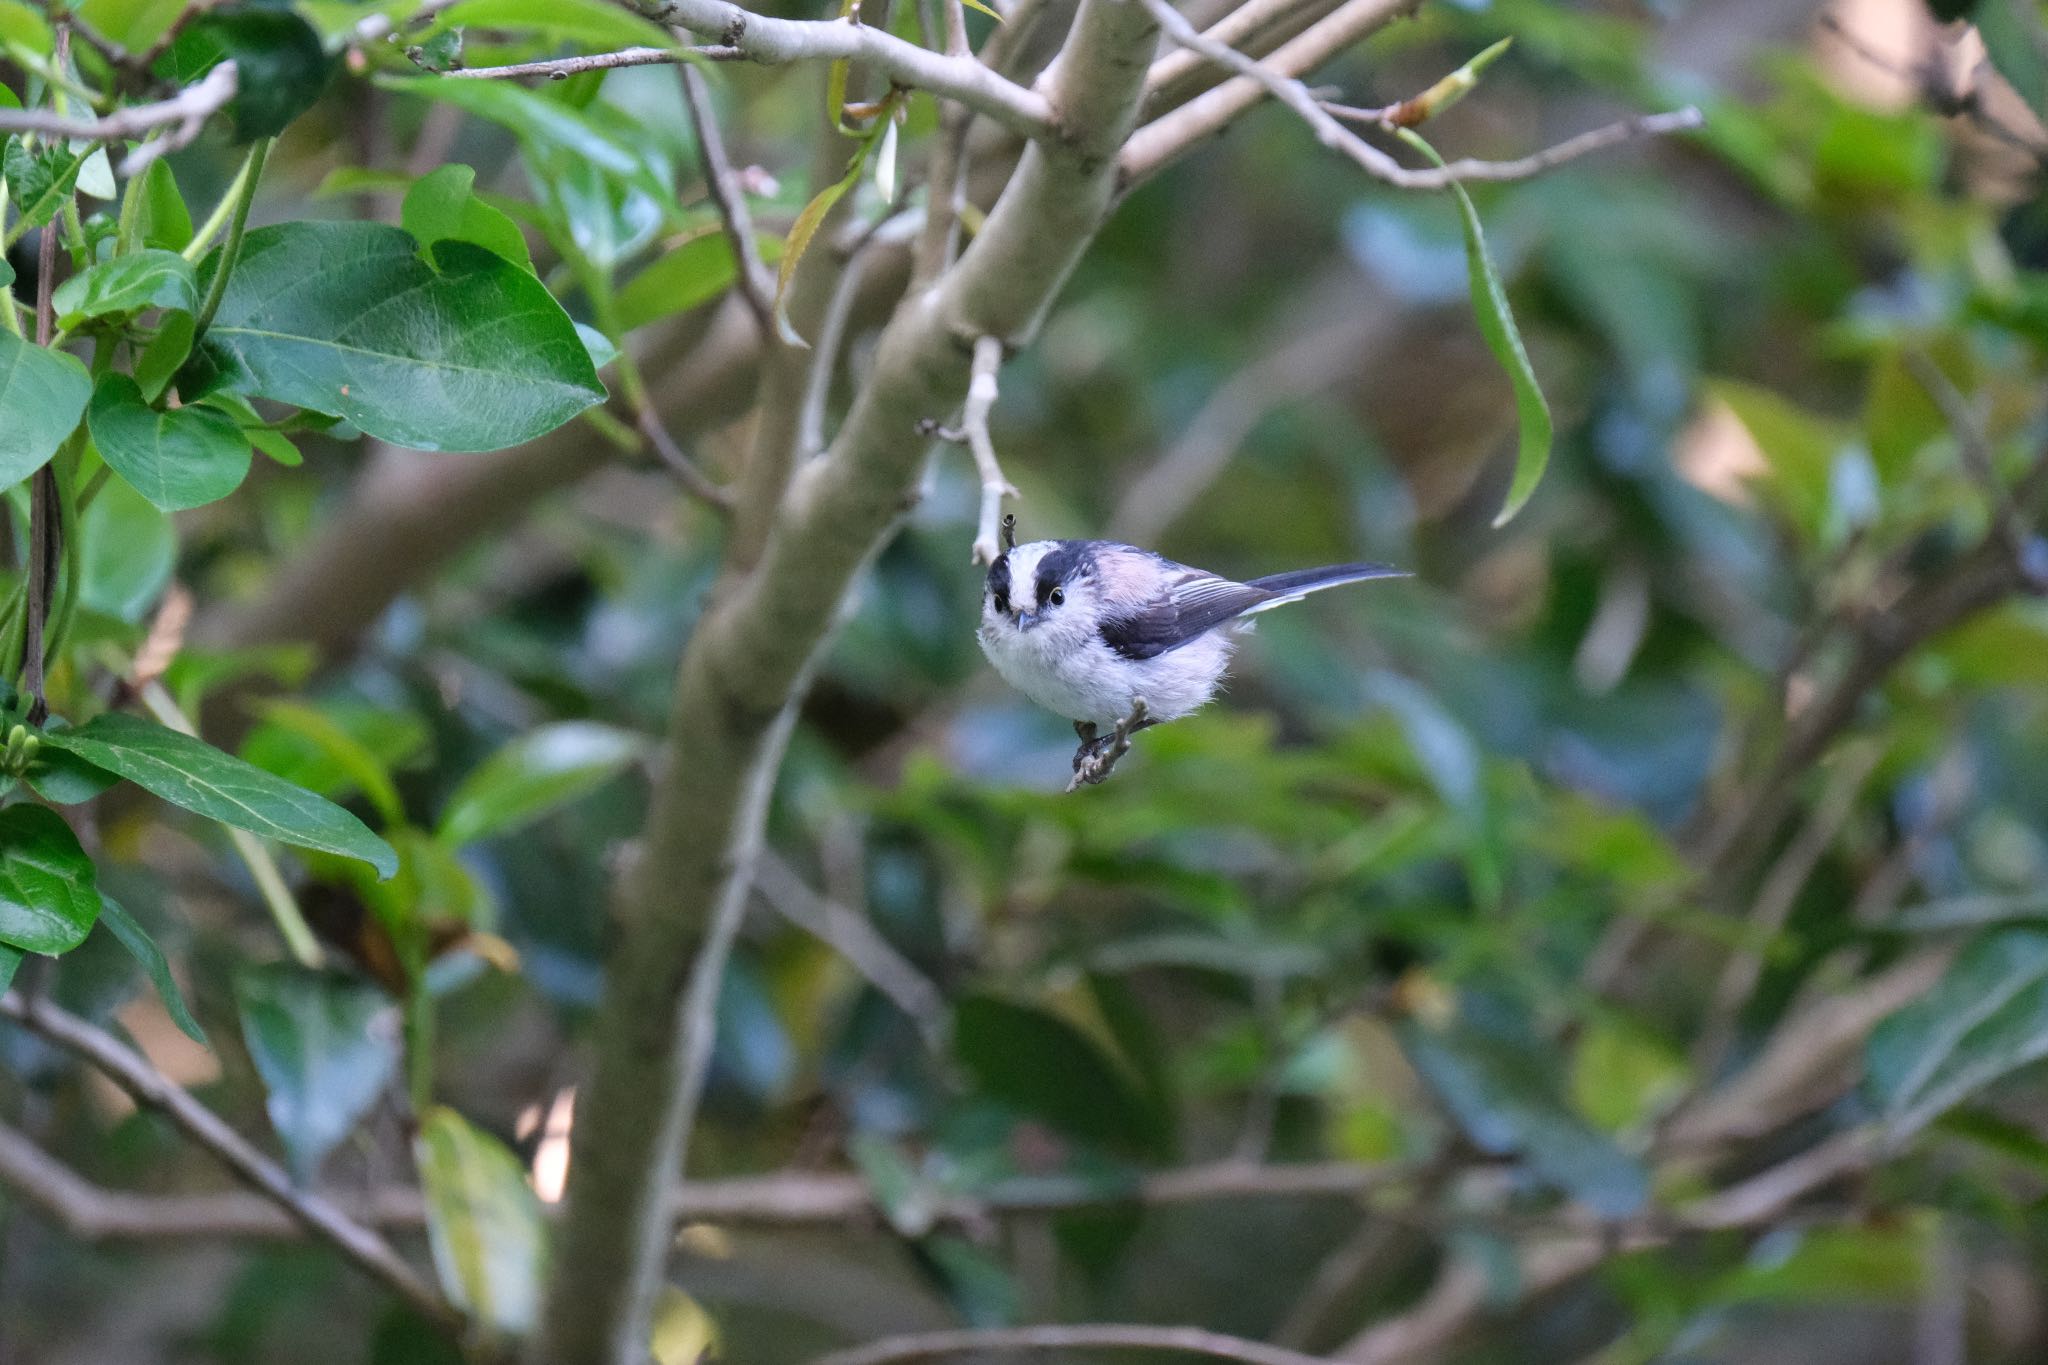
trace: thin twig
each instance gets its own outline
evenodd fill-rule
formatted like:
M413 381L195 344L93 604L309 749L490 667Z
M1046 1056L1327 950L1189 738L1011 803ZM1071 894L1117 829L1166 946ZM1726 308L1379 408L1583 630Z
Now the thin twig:
M778 914L836 951L865 980L900 1008L917 1026L928 1043L941 1046L946 1035L948 1011L942 992L857 910L816 893L781 857L764 850L755 870L754 889Z
M1697 108L1689 107L1668 113L1640 116L1588 132L1527 157L1499 163L1464 158L1440 168L1411 169L1347 129L1300 80L1283 73L1287 69L1274 62L1260 62L1197 31L1167 0L1139 0L1170 40L1238 73L1301 117L1324 146L1347 157L1374 178L1404 190L1437 190L1456 182L1527 179L1589 153L1634 138L1684 131L1701 126L1704 118ZM1182 150L1178 147L1146 147L1141 158L1134 157L1149 128L1137 134L1125 152L1126 173L1133 179Z
M0 132L29 132L52 138L77 139L111 142L134 139L163 128L173 128L171 132L150 140L123 159L121 171L125 177L137 174L159 155L182 147L196 137L206 121L221 110L235 95L239 86L235 62L222 61L197 82L165 100L121 108L103 118L78 118L40 109L0 109Z
M660 48L642 46L597 54L590 54L488 67L458 68L440 74L446 77L468 79L513 79L538 76L557 81L588 72L640 66L671 64L681 66L686 72L694 61L730 61L743 59L737 49L720 46Z
M747 60L773 65L799 61L857 59L873 66L894 83L965 103L1023 136L1035 139L1058 135L1058 121L1046 95L1004 79L974 58L937 54L854 18L826 20L786 20L758 14L723 0L665 0L647 11L651 18L715 38Z
M1073 759L1074 773L1065 791L1071 793L1084 784L1093 785L1107 780L1116 764L1131 748L1131 735L1148 725L1147 706L1142 698L1133 698L1131 713L1118 721L1111 735L1104 739L1095 739L1093 725L1076 725L1082 741Z
M143 1107L159 1112L245 1184L281 1209L312 1234L336 1247L346 1258L399 1295L423 1316L450 1331L460 1331L465 1318L377 1233L350 1218L322 1196L297 1189L280 1166L263 1154L191 1095L162 1075L142 1056L102 1030L42 999L30 1000L15 992L0 998L0 1017L11 1018L32 1032L93 1066Z
M1938 408L1955 441L1962 464L1986 495L1994 525L2015 558L2025 558L2030 534L2024 518L1996 469L1990 442L1970 404L1946 374L1923 352L1907 349L1902 357L1906 369Z
M976 535L971 550L971 562L991 566L1001 553L998 537L1004 499L1018 497L1018 490L1004 477L989 431L989 416L998 396L998 373L1005 349L999 337L983 336L976 342L969 386L962 411L962 432L973 456L982 487Z
M1877 69L1912 84L1932 111L1941 116L1967 118L1990 136L2037 159L2048 159L2048 146L2011 126L1984 105L1981 89L1960 90L1948 84L1937 62L1926 60L1916 69L1904 68L1866 42L1832 14L1823 14L1818 24L1862 60Z
M402 19L386 13L377 13L367 16L356 25L349 35L350 46L361 47L393 36L401 27L416 31L462 0L426 0L420 7Z
M665 467L669 469L688 492L722 514L730 514L736 500L731 489L717 483L675 442L656 411L647 406L636 413L636 425Z
M1326 1365L1322 1358L1250 1340L1191 1327L1167 1327L1119 1324L1033 1326L998 1329L941 1331L892 1337L818 1357L812 1365L880 1365L958 1355L982 1355L1003 1352L1050 1352L1120 1350L1148 1350L1207 1356L1252 1365Z
M695 132L700 162L708 192L716 208L737 267L736 286L767 340L775 334L774 307L776 284L759 253L754 227L743 189L727 154L703 74L687 64L679 72L688 112Z

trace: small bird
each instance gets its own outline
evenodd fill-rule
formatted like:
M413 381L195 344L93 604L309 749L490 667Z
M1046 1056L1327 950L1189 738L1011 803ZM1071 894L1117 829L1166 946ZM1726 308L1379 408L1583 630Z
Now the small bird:
M1214 697L1248 617L1332 586L1409 575L1386 564L1356 563L1297 570L1240 583L1119 542L1091 540L1046 540L1011 546L992 563L986 582L978 642L1000 676L1041 705L1072 720L1083 744L1075 759L1078 774L1085 760L1100 753L1111 737L1096 738L1098 726L1117 726L1125 739L1130 730L1187 716Z

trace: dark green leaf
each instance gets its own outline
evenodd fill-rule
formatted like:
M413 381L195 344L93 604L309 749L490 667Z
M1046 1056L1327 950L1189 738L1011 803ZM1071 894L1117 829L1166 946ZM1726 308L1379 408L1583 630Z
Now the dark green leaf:
M1515 393L1520 429L1519 450L1511 487L1492 525L1501 527L1518 513L1538 486L1548 462L1554 434L1552 416L1536 379L1497 270L1488 252L1477 210L1462 186L1454 182L1450 189L1458 205L1465 243L1471 297L1481 336L1509 376ZM1444 162L1430 145L1410 129L1400 129L1400 135L1439 168Z
M170 971L166 958L152 937L114 900L102 897L100 921L144 969L172 1020L186 1035L202 1045L207 1045L207 1040Z
M499 1140L475 1128L453 1110L437 1105L426 1112L414 1150L427 1203L429 1238L437 1273L451 1299L488 1327L509 1336L521 1336L533 1327L547 1259L546 1228L539 1202L518 1160Z
M1947 23L1969 18L1972 12L1978 4L1978 0L1926 0L1926 6L1929 12L1938 22Z
M266 1107L297 1182L309 1184L326 1154L347 1137L376 1103L397 1071L399 1056L396 1008L374 987L345 978L281 965L246 969L235 982L244 1042L267 1090Z
M315 29L291 10L253 3L214 8L187 26L155 66L158 74L181 84L192 84L225 58L237 62L238 92L228 106L237 141L274 136L319 100L334 71Z
M512 740L471 772L452 794L442 815L437 837L453 847L509 833L560 806L576 800L614 776L646 752L646 741L640 736L597 723L580 721L549 724Z
M0 329L0 487L15 485L46 463L75 428L92 390L85 367L71 355L40 347Z
M989 1096L1072 1137L1107 1147L1156 1154L1166 1143L1164 1116L1147 1104L1130 1079L1090 1038L1061 1017L1035 1007L984 995L962 1000L955 1015L955 1056Z
M1867 1081L1895 1135L1908 1135L1995 1081L2048 1054L2048 929L2013 927L1976 940L1960 954L1939 982L1918 1000L1890 1016L1874 1030L1866 1049Z
M1638 1212L1648 1198L1648 1180L1642 1166L1565 1105L1542 1057L1489 1036L1457 1026L1440 1030L1412 1022L1403 1025L1399 1035L1410 1062L1429 1083L1473 1143L1488 1154L1522 1156L1534 1171L1603 1216L1622 1217Z
M42 745L25 773L25 778L32 789L45 800L57 804L77 804L102 794L120 780L117 775L105 771L66 751L50 745Z
M44 226L54 218L73 189L89 151L72 151L61 145L31 149L16 138L5 143L4 171L17 221L9 231L11 240L27 228Z
M508 216L477 199L473 193L474 170L466 165L448 164L417 180L405 194L402 210L402 225L425 250L441 240L468 241L510 262L531 269L530 254L524 236Z
M25 803L0 810L0 941L18 949L53 956L69 951L83 941L102 909L93 866L64 819L46 807Z
M142 195L138 208L137 227L143 245L181 253L191 241L195 232L189 213L168 160L159 159L152 162L138 184L131 186L130 192Z
M83 319L134 312L153 307L191 312L197 305L192 266L175 251L150 248L132 252L90 267L58 285L52 296L61 326L72 329Z
M370 436L419 449L488 450L514 445L552 429L606 396L572 322L534 276L467 242L441 242L429 267L406 232L374 223L288 223L251 232L203 350L226 370L232 388L347 419Z
M195 318L189 313L173 312L164 315L156 335L146 346L134 365L134 375L139 391L148 402L155 403L189 357L196 330Z
M154 505L170 512L212 503L233 493L246 478L250 465L250 445L234 422L216 409L195 405L158 412L146 403L135 381L122 374L110 374L101 379L92 399L88 417L94 443L109 466Z
M396 853L349 812L183 733L129 715L108 712L74 729L49 731L43 740L140 785L162 799L206 817L280 842L357 858L387 877L397 870Z

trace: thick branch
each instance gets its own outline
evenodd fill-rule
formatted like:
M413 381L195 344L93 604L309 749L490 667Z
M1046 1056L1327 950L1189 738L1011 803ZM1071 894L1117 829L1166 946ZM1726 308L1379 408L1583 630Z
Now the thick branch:
M1029 138L1043 138L1057 131L1052 107L1043 95L1002 78L976 59L937 54L852 19L788 20L760 15L721 0L665 0L647 8L648 17L712 37L747 60L773 65L810 60L856 59L870 63L895 82L958 101Z
M1066 46L1024 123L1056 108L1067 137L1033 143L996 208L957 265L931 288L908 299L877 342L873 371L829 452L799 468L754 568L723 581L685 651L670 720L664 777L655 790L642 853L620 882L620 936L598 1025L597 1066L576 1129L567 1210L542 1329L542 1356L557 1365L637 1360L669 1236L662 1213L682 1162L697 1100L686 1038L693 959L745 895L760 819L787 741L787 716L859 570L884 542L913 495L925 455L915 424L963 390L972 339L992 335L1010 344L1029 338L1113 201L1115 152L1132 124L1155 29L1127 0L1084 0ZM891 54L870 31L845 24L768 21L711 0L688 0L665 15L768 59ZM938 91L987 111L988 80L1013 91L986 72ZM913 49L918 60L957 74L951 60ZM923 85L919 71L882 61L885 71ZM1018 119L1017 102L1004 94L1003 117Z
M453 1331L463 1327L463 1317L378 1234L353 1220L324 1197L298 1189L281 1168L190 1095L156 1071L146 1059L102 1030L42 999L27 999L17 992L0 997L0 1017L7 1017L99 1070L140 1105L163 1114L192 1141L220 1161L234 1175L310 1233L336 1247L346 1258L392 1290L425 1317Z

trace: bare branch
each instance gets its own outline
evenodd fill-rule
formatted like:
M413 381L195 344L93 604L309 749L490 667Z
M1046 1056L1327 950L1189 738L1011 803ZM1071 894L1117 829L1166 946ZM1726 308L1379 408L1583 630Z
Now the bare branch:
M324 1197L298 1189L283 1170L188 1093L160 1074L146 1059L110 1035L43 999L27 999L16 991L0 998L0 1014L84 1061L109 1078L140 1105L163 1114L192 1141L216 1158L238 1179L279 1208L307 1231L337 1248L346 1258L399 1295L426 1318L453 1332L464 1327L463 1316L377 1233L353 1220Z
M715 38L747 60L772 65L801 61L855 59L870 63L896 83L959 101L1024 136L1037 139L1057 133L1053 109L1043 94L1006 80L972 57L936 54L855 19L787 20L760 15L724 0L664 0L645 9L649 17Z
M696 140L706 187L715 205L737 267L735 286L766 337L776 331L773 317L775 281L760 257L752 220L741 186L726 151L703 75L688 64L679 73Z
M876 930L869 920L856 910L815 893L789 865L774 853L764 851L755 868L754 889L778 914L833 949L865 979L914 1021L928 1042L936 1046L943 1042L948 1012L945 999L936 986Z
M1994 524L2015 559L2025 559L2030 535L2025 519L1996 470L1990 442L1968 400L1932 359L1919 350L1907 350L1902 357L1905 367L1938 408L1955 441L1961 462L1988 499Z
M736 499L731 490L715 482L675 441L656 411L651 408L642 408L636 415L636 425L660 460L675 476L688 492L722 514L730 514Z
M634 47L606 53L590 54L489 67L459 68L440 73L445 78L482 79L512 79L536 76L557 80L588 72L640 66L670 64L682 66L686 70L696 61L731 61L743 59L743 54L731 47L702 46L681 48Z
M237 67L233 61L220 61L203 79L165 100L122 108L100 119L80 119L40 109L0 109L0 132L29 132L53 138L86 139L104 142L131 140L167 127L172 130L150 140L123 159L121 170L124 176L136 175L158 156L186 145L196 137L206 122L232 99L238 90Z
M1003 475L989 431L989 416L998 395L997 373L1003 358L1002 339L986 335L976 342L969 386L962 412L962 433L974 459L982 487L977 529L969 562L991 566L1002 552L998 539L1004 499L1019 497L1017 490Z
M1252 1365L1325 1365L1321 1358L1270 1345L1192 1327L1162 1327L1118 1324L1094 1325L1033 1326L1001 1329L942 1331L893 1337L818 1357L812 1365L881 1365L959 1355L995 1353L1109 1350L1150 1350L1207 1356Z

